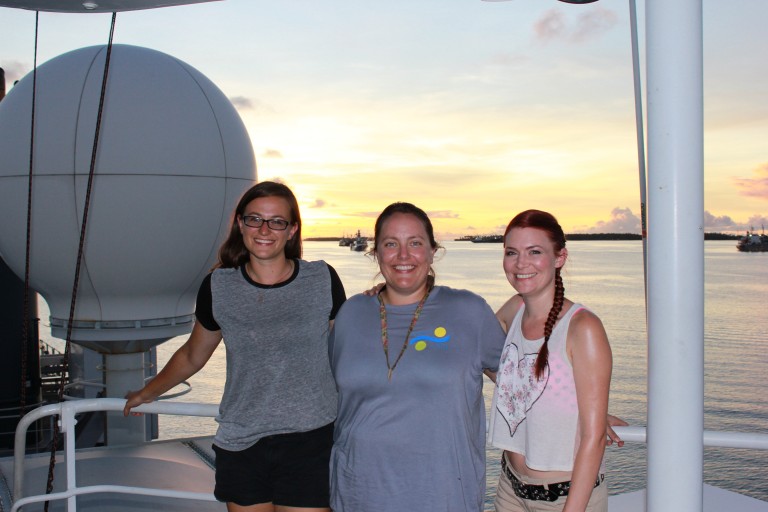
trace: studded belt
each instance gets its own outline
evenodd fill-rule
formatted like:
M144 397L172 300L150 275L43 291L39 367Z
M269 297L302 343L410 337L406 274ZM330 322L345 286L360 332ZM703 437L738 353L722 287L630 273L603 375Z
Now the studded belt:
M561 482L544 485L539 485L527 484L518 479L507 465L506 458L502 455L501 460L502 470L512 485L515 495L522 499L534 501L545 501L554 502L560 498L568 495L571 485L571 481ZM597 478L594 487L599 486L604 480L604 474L600 474Z

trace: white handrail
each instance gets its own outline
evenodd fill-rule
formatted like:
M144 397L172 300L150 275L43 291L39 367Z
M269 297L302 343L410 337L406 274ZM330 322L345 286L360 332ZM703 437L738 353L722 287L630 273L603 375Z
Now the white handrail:
M75 415L82 412L105 411L122 411L125 405L125 399L111 398L76 400L43 406L30 412L20 419L16 432L14 450L14 495L15 501L11 512L15 512L20 507L28 503L60 499L67 499L67 510L74 512L76 508L76 495L98 492L116 492L120 493L216 501L212 494L135 487L113 486L91 486L78 488L76 484L75 447L75 436L68 433L73 433L76 422ZM20 498L23 493L24 465L26 446L26 431L31 424L44 416L59 415L60 428L65 438L66 491L39 496ZM183 403L177 402L153 402L135 407L133 411L139 413L155 413L192 416L215 417L218 413L218 405L214 404Z
M17 500L12 507L11 512L15 512L25 505L63 499L70 499L82 495L101 493L114 493L161 497L169 497L174 498L213 502L217 501L212 493L202 493L187 491L180 491L138 487L123 486L115 485L92 485L94 486L80 487L67 491L27 497Z
M68 434L73 432L76 422L75 415L82 412L103 411L123 411L125 399L109 398L101 398L65 402L47 405L31 411L21 418L17 427L15 440L14 479L14 504L10 512L15 512L22 506L34 503L64 499L68 501L67 510L72 512L76 511L76 496L97 493L117 493L209 501L215 501L214 494L116 485L100 485L77 487L76 482L75 449L75 436ZM61 431L65 436L66 491L27 497L22 497L24 473L26 431L31 424L43 417L59 414ZM704 446L711 446L768 450L768 434L728 432L704 431L703 440ZM218 405L159 401L133 408L133 412L208 417L215 417L218 413ZM613 427L617 434L626 442L644 443L647 439L645 427L629 426L631 427Z
M703 433L703 446L713 447L742 448L764 450L768 450L768 434L719 431L713 431L705 430ZM642 443L646 443L646 427L612 427L616 432L624 441Z

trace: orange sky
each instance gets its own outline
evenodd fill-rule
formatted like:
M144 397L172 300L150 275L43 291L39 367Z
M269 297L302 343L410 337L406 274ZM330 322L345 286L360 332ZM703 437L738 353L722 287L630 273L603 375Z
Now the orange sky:
M224 2L119 14L114 42L151 47L182 59L209 76L234 102L249 131L256 155L259 179L279 179L292 187L301 201L305 236L338 236L360 230L370 234L376 214L391 201L411 201L428 211L442 237L499 232L515 213L531 207L553 212L567 231L639 231L639 199L628 16L625 2L606 0L583 6L543 0L492 3L476 1L398 0L376 3L297 0L228 0ZM765 98L768 68L760 64L768 39L763 22L768 16L768 1L705 2L705 230L738 231L768 223L768 103ZM62 15L43 13L40 18L39 62L81 46L106 43L110 15ZM3 51L0 60L10 82L32 69L34 13L0 8ZM642 36L644 3L639 3Z

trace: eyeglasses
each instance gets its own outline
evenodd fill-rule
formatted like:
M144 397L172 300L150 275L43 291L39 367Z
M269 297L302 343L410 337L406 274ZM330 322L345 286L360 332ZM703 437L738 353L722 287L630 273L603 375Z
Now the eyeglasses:
M249 227L256 228L261 228L265 221L269 229L277 231L282 231L287 229L290 224L287 220L279 219L275 218L271 219L264 219L260 217L251 215L241 216L241 218L244 224Z

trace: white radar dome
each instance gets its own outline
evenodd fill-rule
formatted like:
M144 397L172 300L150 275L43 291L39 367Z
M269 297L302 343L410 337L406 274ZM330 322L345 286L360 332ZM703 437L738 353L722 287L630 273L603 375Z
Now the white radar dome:
M225 95L199 71L167 54L135 46L115 45L112 50L101 126L73 326L72 340L110 354L144 350L155 343L190 331L198 286L214 262L238 197L256 181L256 168L251 141L239 116ZM43 295L50 307L53 336L64 338L69 312L107 47L82 48L60 56L38 67L34 133L30 274L30 286ZM0 107L0 255L17 275L24 276L32 95L31 73L11 89Z

